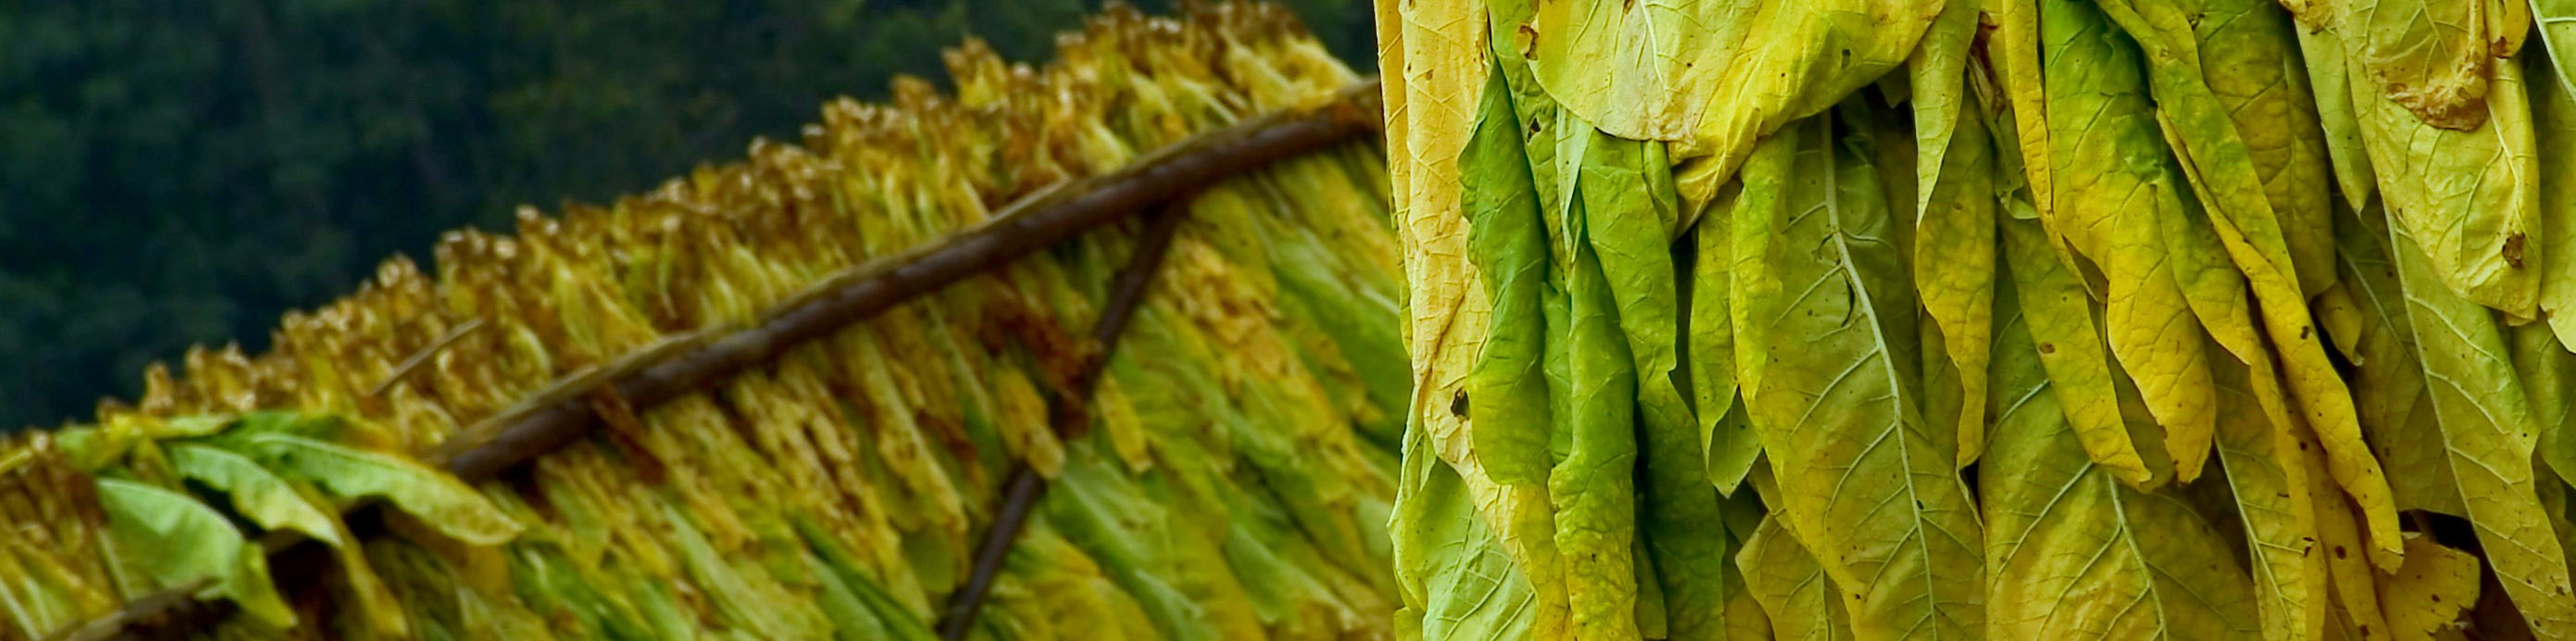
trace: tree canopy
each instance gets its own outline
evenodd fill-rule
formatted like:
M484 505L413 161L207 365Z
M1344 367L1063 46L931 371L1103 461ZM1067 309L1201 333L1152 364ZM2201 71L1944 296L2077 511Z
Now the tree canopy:
M100 397L136 394L144 364L177 357L190 344L240 340L246 350L261 350L282 312L321 304L350 289L382 259L400 252L421 259L439 232L466 225L500 229L518 205L602 200L648 188L697 164L735 157L754 138L790 139L832 96L879 97L898 73L945 81L938 52L970 35L984 38L1009 59L1039 61L1051 53L1055 35L1100 8L1100 0L732 0L690 3L542 0L496 3L455 0L0 0L0 358L0 430L85 417ZM1365 68L1374 49L1366 0L1287 0L1336 53ZM1170 3L1145 1L1139 7L1164 12Z

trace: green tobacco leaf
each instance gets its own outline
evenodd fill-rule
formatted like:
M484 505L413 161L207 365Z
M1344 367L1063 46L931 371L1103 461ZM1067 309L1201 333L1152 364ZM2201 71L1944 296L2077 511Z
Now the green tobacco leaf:
M107 478L97 480L98 499L109 520L109 530L123 563L164 587L180 587L208 580L200 595L227 597L260 622L281 629L295 625L296 618L270 581L263 549L251 543L221 514L183 494L128 480Z
M1961 400L1957 421L1957 465L1972 463L1983 449L1985 395L1997 256L1993 145L1979 115L1952 107L1957 142L1941 141L1952 150L1929 185L1927 206L1919 212L1914 239L1914 283L1924 309L1938 328L1946 355L1956 369ZM1958 100L1958 83L1952 82L1952 100Z
M1398 613L1398 628L1418 632L1419 639L1531 639L1529 608L1533 597L1528 580L1503 550L1500 542L1479 516L1459 475L1431 452L1421 429L1408 432L1396 512L1389 528L1399 541L1397 570L1405 609Z
M2308 84L2315 104L2337 187L2347 206L2358 207L2370 202L2376 189L2374 171L2362 138L2354 93L2348 81L2351 73L2339 30L2332 17L2294 15L2296 41L2305 73L2295 81ZM2326 9L2316 8L2314 13L2324 13Z
M2338 228L2342 274L2340 284L2357 311L2356 353L2349 359L2358 364L2351 379L2363 432L2387 473L2399 509L2418 509L2467 517L2445 450L2431 399L2426 393L2426 372L2418 359L2414 325L2409 316L2406 293L2399 285L2398 265L2388 253L2383 229L2348 223Z
M1850 618L1838 597L1841 591L1816 560L1781 524L1781 516L1774 515L1764 520L1739 553L1739 562L1748 590L1769 614L1771 636L1782 641L1840 641L1854 638Z
M1498 67L1503 73L1512 96L1512 107L1521 125L1528 134L1525 148L1542 212L1562 212L1564 199L1553 142L1563 109L1535 77L1534 62L1521 54L1535 30L1531 25L1535 11L1530 0L1489 0L1484 4L1489 14L1489 47ZM1561 285L1562 274L1555 274L1550 281ZM1550 216L1546 225L1561 223Z
M1548 479L1558 552L1570 561L1566 567L1571 631L1580 638L1626 639L1636 637L1637 584L1632 550L1637 532L1635 474L1638 452L1636 415L1639 379L1619 315L1621 310L1601 252L1592 243L1595 227L1587 223L1589 201L1570 188L1559 242L1570 247L1564 332L1548 345L1564 359L1564 382L1552 407L1561 417L1564 445ZM1591 164L1586 145L1604 142L1599 134L1569 117L1573 125L1560 130L1559 163L1580 163L1559 178L1572 178Z
M1766 140L1747 165L1735 236L1739 367L1749 372L1748 405L1782 492L1763 494L1793 520L1792 530L1820 553L1827 574L1845 587L1855 629L1865 637L1957 638L1974 636L1983 626L1980 526L1963 482L1955 474L1952 434L1933 434L1920 415L1916 353L1895 351L1911 345L1917 334L1892 331L1892 314L1914 315L1913 307L1885 308L1891 288L1908 288L1889 210L1863 140L1838 139L1828 118L1816 118Z
M2531 18L2537 26L2546 50L2532 57L2534 61L2534 75L2544 84L2554 85L2562 95L2576 95L2576 76L2568 75L2576 72L2576 0L2530 0ZM2540 71L2544 64L2550 70L2546 74ZM2555 60L2555 64L2544 63L2541 59Z
M198 481L227 495L238 512L263 528L273 530L292 529L336 547L345 546L345 540L339 536L337 517L326 509L306 500L287 483L249 458L233 452L206 445L174 443L166 448L174 470L181 476Z
M2538 435L2536 442L2540 460L2555 473L2558 483L2576 483L2571 477L2576 477L2576 355L2561 347L2552 332L2536 323L2510 329L2514 366L2530 398ZM2539 482L2547 485L2552 481L2544 476Z
M2000 304L1993 375L1996 421L1980 478L1986 522L1991 529L1986 554L1994 577L1989 597L1995 639L2118 638L2258 639L2251 583L2229 556L2210 554L2227 542L2199 518L2195 509L2170 494L2143 492L2118 481L2106 468L2090 460L2065 411L2060 409L2029 325L2010 303Z
M1547 384L1543 370L1547 333L1541 310L1550 252L1527 156L1505 79L1498 64L1491 70L1475 127L1459 161L1461 175L1474 188L1462 190L1469 226L1469 249L1494 308L1485 342L1466 384L1466 404L1474 450L1487 475L1500 484L1534 484L1544 482L1550 462Z
M1591 248L1619 305L1618 320L1634 363L1637 407L1642 411L1640 451L1645 460L1644 507L1640 529L1664 598L1664 618L1669 635L1681 638L1719 638L1725 635L1724 605L1732 588L1724 581L1728 544L1722 531L1705 527L1719 519L1716 493L1704 485L1708 477L1692 411L1672 379L1679 366L1677 329L1682 321L1672 302L1679 300L1678 277L1661 221L1668 218L1678 205L1662 144L1629 141L1603 135L1587 146L1578 187Z
M1943 175L1951 165L1945 159L1954 141L1963 139L1989 150L1983 135L1962 138L1954 133L1962 119L1968 94L1964 87L1971 47L1977 28L1979 7L1971 1L1947 1L1906 62L1911 95L1907 101L1912 110L1917 141L1915 167L1917 173L1916 216L1927 217ZM1991 180L1986 173L1978 175L1977 180ZM1966 118L1977 119L1978 114L1967 114Z
M1707 476L1712 484L1729 495L1735 494L1760 455L1760 443L1737 400L1738 392L1731 287L1733 221L1740 203L1740 184L1732 184L1723 189L1691 233L1695 253L1688 297L1687 355Z
M2093 323L2089 302L2075 274L2068 271L2050 254L2036 221L2006 220L2001 223L2003 253L2015 297L2011 303L2026 315L2027 330L2038 340L2040 362L2054 383L2055 394L2062 399L2056 406L2062 408L2089 457L2117 477L2132 484L2145 485L2155 478L2132 441L2120 413L2108 357Z
M2539 308L2564 349L2576 349L2576 92L2569 89L2565 75L2552 55L2529 55L2530 75L2544 80L2530 87L2536 150L2540 227L2547 242L2540 270ZM2555 15L2542 10L2543 32L2576 28L2576 15ZM2535 9L2576 11L2576 1L2544 0L2535 3ZM2576 32L2551 37L2552 54L2562 46L2576 49Z
M225 440L226 448L252 456L284 479L314 483L339 498L384 497L400 510L418 517L447 536L473 545L499 545L516 537L521 527L469 486L455 478L411 460L283 433L252 433Z
M2509 347L2490 311L2450 293L2436 282L2424 254L2414 249L2402 228L2387 224L2394 252L2432 402L2459 491L2480 540L2516 606L2541 636L2552 638L2576 635L2576 594L2571 594L2567 559L2552 532L2546 512L2539 503L2532 464L2539 424L2508 354ZM2386 225L2363 212L2362 224L2371 228Z
M2540 219L2539 169L2535 164L2534 123L2519 64L2499 64L2492 66L2491 94L2479 109L2483 125L2467 130L2444 129L2419 119L2404 106L2367 88L2378 86L2357 69L2349 80L2355 94L2355 109L2390 221L2403 229L2424 252L2433 277L2470 300L2524 319L2535 316L2548 239ZM2356 51L2351 41L2362 36L2346 33L2347 51ZM2354 30L2368 30L2368 23L2355 23Z

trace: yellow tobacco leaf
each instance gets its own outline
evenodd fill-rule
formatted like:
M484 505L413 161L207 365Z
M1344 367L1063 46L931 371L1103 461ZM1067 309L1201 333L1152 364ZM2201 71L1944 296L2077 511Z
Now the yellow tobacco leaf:
M2447 458L2469 518L2514 605L2540 636L2555 638L2576 634L2576 594L2571 594L2567 556L2554 537L2535 482L2557 480L2537 477L2533 469L2538 423L2518 373L2507 356L2510 347L2490 311L2454 295L2434 281L2423 253L2414 249L2403 229L2375 219L2366 212L2359 218L2366 227L2387 226L2416 335L2415 342Z
M2324 556L2316 553L2314 504L2309 492L2311 471L2293 445L2285 448L2282 438L2290 426L2277 380L2266 363L2259 371L2234 362L2215 363L2213 371L2219 393L2220 414L2216 445L2249 546L2257 607L2265 641L2297 641L2317 638L2323 632L2329 599Z
M1733 496L1753 468L1761 446L1738 400L1739 393L1735 355L1736 345L1731 304L1733 222L1741 188L1732 185L1724 189L1695 226L1691 241L1696 249L1687 304L1688 359L1707 477L1722 492Z
M2317 542L2316 550L2323 559L2336 603L2340 605L2345 616L2361 634L2359 638L2375 638L2373 631L2387 630L2386 619L2379 606L2375 589L2375 571L2364 553L2362 536L2355 522L2353 505L2322 475L2310 474L2308 492L2313 502ZM2304 460L2303 466L2311 470L2324 467L2324 456L2313 435L2301 428L2295 440L2297 451L2291 453Z
M1990 106L2010 113L2013 127L1993 127L1998 140L2011 140L2015 145L1999 145L2000 152L2018 148L2018 154L2002 153L2019 159L2001 159L2000 166L2018 166L2020 177L2029 189L2026 198L2034 208L2038 218L2054 230L2056 189L2050 157L2049 104L2042 78L2041 38L2042 32L2041 15L2037 0L1984 0L1983 14L1998 24L1985 41L1984 60L1988 61L1989 79L2003 99ZM2060 259L2072 264L2072 257L2063 237L2050 234L2047 241Z
M2105 350L2094 327L2088 300L2075 276L2048 254L2037 222L2005 219L2001 224L2002 247L2016 299L2011 303L2020 309L2037 344L2038 360L2054 383L2052 390L2088 456L2125 482L2140 486L2149 483L2155 476L2142 459L2122 420Z
M2351 382L2363 432L2386 472L2398 507L2467 517L2441 441L2441 430L2426 392L2426 372L2418 358L2414 325L2409 318L2405 293L2399 285L2398 267L2389 254L2382 228L2356 221L2337 227L2341 277L2338 288L2355 311L2347 320L2355 324L2348 335L2328 325L2336 341L2355 343L2346 359L2357 364Z
M2407 108L2373 91L2362 70L2351 71L2356 113L2390 221L2407 232L2426 255L2433 276L2472 301L2524 319L2535 316L2548 239L2540 220L2540 174L2536 162L2533 115L2520 64L2493 64L2491 80L2477 80L2492 87L2492 96L2477 108L2482 125L2465 129L2445 129L2418 119ZM2358 36L2346 32L2347 51L2358 51ZM2354 30L2367 30L2365 23L2355 23Z
M1837 641L1855 638L1848 615L1839 598L1841 591L1813 557L1781 524L1781 514L1765 519L1738 555L1748 592L1767 612L1773 638L1785 641Z
M2515 100L2502 95L2490 96L2488 81L2491 60L2509 57L2514 52L2497 38L2512 37L2517 43L2521 33L2510 28L2511 20L2494 20L2488 0L2349 0L2339 21L2350 26L2345 35L2350 58L2365 75L2373 93L2385 92L2385 98L2428 125L2459 131L2474 130L2487 121L2486 102Z
M2207 457L2215 416L2206 353L2163 242L2162 212L2187 208L2186 193L2167 187L2179 181L2178 172L2164 155L2139 51L2120 38L2102 35L2110 23L2093 4L2043 0L2042 37L2048 46L2043 82L2047 94L2051 173L2059 180L2049 230L2099 266L2106 285L2104 323L2111 352L2134 381L2157 423L2162 425L2181 480L2195 479Z
M2406 536L2406 561L2397 571L2380 579L2379 598L2383 611L2387 613L2391 636L2397 641L2430 640L2451 627L2479 597L2482 567L2480 559L2468 552L2444 546L2425 535L2410 532Z
M1941 176L1951 165L1945 159L1954 140L1964 140L1985 150L1992 149L1983 135L1962 138L1955 133L1961 117L1982 120L1982 115L1963 108L1969 94L1964 85L1973 41L1977 31L1980 6L1967 0L1946 1L1906 62L1910 96L1905 99L1912 109L1917 141L1914 168L1917 175L1916 212L1920 217L1931 208ZM1977 180L1991 181L1991 172L1978 174Z
M1949 360L1956 368L1961 401L1957 420L1958 464L1964 467L1982 452L1988 355L1990 343L1997 254L1995 200L1993 196L1993 145L1979 114L1953 107L1947 113L1954 121L1956 142L1945 140L1938 144L1952 148L1932 181L1916 223L1913 280L1923 307L1938 329ZM1951 100L1962 100L1964 92L1952 82Z
M2348 58L2341 43L2340 27L2331 15L2337 8L2316 6L2322 0L2307 2L2288 0L2281 3L2293 13L2299 55L2316 109L2337 188L2347 206L2358 207L2369 202L2377 187L2357 118L2354 93L2348 89Z
M2058 404L2051 376L2044 370L2027 318L2008 303L1999 305L1994 380L1996 421L1979 479L1990 536L1985 556L1995 581L1989 586L1989 639L2098 638L2260 639L2252 584L2230 555L2209 552L2227 544L2191 507L2169 493L2140 491L2118 480L2086 456L2080 439Z
M2267 204L2241 195L2255 189L2241 146L2228 142L2228 131L2188 133L2184 118L2203 130L2222 117L2202 101L2183 101L2187 108L2161 113L2160 124L2194 190L2204 203L2232 202L2243 208L2233 212L2212 211L2208 222L2250 286L2262 326L2277 353L2290 397L2300 411L2298 419L2318 434L2330 477L2354 500L2375 546L2369 551L2372 563L2395 568L2401 553L2393 499L2385 475L2360 434L2352 397L2321 343L2295 279L2284 267L2287 259L2277 220L2269 217ZM2218 153L2209 162L2231 170L2215 174L2200 170L2192 142ZM2214 175L2239 196L2221 201L2208 180ZM2211 328L2224 343L2228 334L2213 323ZM2255 350L2236 350L2242 359Z
M2268 205L2279 218L2290 259L2303 292L2313 295L2333 282L2335 274L2329 195L2329 152L2318 106L2302 73L2290 15L2271 0L2189 0L2140 10L2189 12L2197 18L2169 24L2187 25L2210 93L2226 111L2245 145Z
M1708 1L1646 0L1640 1L1571 1L1538 3L1531 19L1519 34L1501 34L1514 46L1500 54L1526 59L1540 84L1563 106L1608 133L1632 140L1682 140L1716 101L1710 99L1741 48L1762 41L1745 39L1757 12L1768 4L1751 0Z

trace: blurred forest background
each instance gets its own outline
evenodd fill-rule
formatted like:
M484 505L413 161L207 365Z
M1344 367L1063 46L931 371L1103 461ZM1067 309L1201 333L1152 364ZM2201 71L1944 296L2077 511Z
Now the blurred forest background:
M1035 62L1051 56L1054 33L1077 26L1102 0L510 0L0 0L0 360L0 430L86 419L100 396L134 396L146 363L177 358L189 344L238 340L257 353L283 311L320 305L353 288L380 260L400 252L421 260L440 231L470 225L503 230L516 205L602 200L650 187L697 164L738 158L754 137L790 140L830 97L880 98L898 73L946 81L937 52L969 35L982 36L1009 59ZM1356 69L1374 67L1369 0L1273 0L1286 4ZM1168 13L1170 1L1136 0L1149 13Z

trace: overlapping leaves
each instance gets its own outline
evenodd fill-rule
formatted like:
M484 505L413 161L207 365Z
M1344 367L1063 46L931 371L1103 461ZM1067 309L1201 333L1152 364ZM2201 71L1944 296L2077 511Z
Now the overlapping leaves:
M1536 593L1636 595L1620 634L1706 639L1749 628L1788 638L2455 638L2523 629L2538 638L2572 638L2565 501L2576 466L2576 356L2567 349L2576 270L2560 249L2575 239L2576 178L2550 180L2576 158L2576 82L2567 81L2569 7L2480 0L2187 0L1993 0L1851 10L1832 3L1422 1L1392 16L1485 16L1493 104L1447 106L1484 113L1458 182L1468 203L1534 203L1508 219L1471 207L1462 234L1515 234L1517 250L1472 248L1499 327L1484 354L1544 378L1549 411L1480 423L1479 443L1519 443L1505 459L1528 457L1542 441L1559 470L1607 420L1636 434L1630 481L1517 486L1593 512L1555 536L1619 557L1588 523L1635 523L1637 589L1527 573ZM1904 16L1878 37L1907 44L1902 74L1863 44L1828 68L1761 57L1798 43L1750 45L1765 19L1808 10ZM1675 585L1700 588L1700 604L1749 597L1758 612L1695 605L1730 625L1682 628ZM1621 198L1587 196L1606 150L1641 145L1660 168L1620 155ZM1734 572L1660 567L1676 548L1730 552ZM1686 391L1694 438L1674 439L1667 383ZM1701 501L1762 506L1748 525L1702 515ZM1701 487L1661 450L1695 444ZM1480 396L1469 406L1499 412L1541 396ZM1727 83L1746 74L1790 84L1760 92ZM1621 338L1583 330L1606 317ZM1615 503L1569 493L1647 496Z

